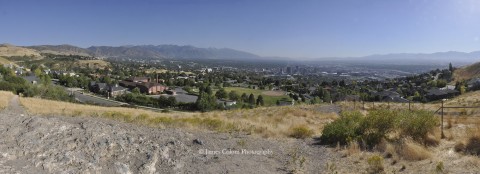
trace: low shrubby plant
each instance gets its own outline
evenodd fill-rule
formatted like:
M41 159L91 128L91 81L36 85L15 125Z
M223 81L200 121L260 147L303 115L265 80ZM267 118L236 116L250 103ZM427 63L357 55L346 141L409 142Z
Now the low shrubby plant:
M384 168L383 161L384 161L382 157L378 155L375 155L367 159L367 163L369 164L368 170L367 168L368 173L375 174L382 173L384 172Z
M291 129L291 133L290 136L294 138L300 139L304 139L310 137L314 134L313 130L312 130L305 125L299 125L301 126L296 126Z
M324 127L320 141L325 144L335 145L338 143L342 145L346 145L350 141L357 139L358 135L358 129L363 116L360 112L354 111L356 112L342 112L338 119L328 124Z
M365 116L358 111L342 112L340 118L328 124L324 128L320 141L322 144L337 145L337 144L346 145L351 142L355 141L361 144L366 148L373 148L384 139L393 139L410 138L416 141L424 144L428 139L428 135L435 127L439 122L432 112L424 111L392 110L381 109L379 110L372 110Z

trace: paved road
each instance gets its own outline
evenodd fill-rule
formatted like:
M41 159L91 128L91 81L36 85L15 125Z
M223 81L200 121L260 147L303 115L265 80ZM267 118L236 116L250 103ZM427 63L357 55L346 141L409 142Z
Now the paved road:
M95 96L94 96L80 92L81 91L76 91L74 92L75 98L76 100L83 103L88 103L105 106L121 106L123 103L102 98Z

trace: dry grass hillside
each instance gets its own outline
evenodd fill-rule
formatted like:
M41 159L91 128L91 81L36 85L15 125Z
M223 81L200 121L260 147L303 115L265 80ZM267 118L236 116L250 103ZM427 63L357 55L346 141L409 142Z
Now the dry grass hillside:
M27 48L21 47L16 46L7 44L1 44L0 47L0 56L8 57L15 56L32 56L37 58L41 58L41 56L39 52L35 50Z
M478 173L480 169L480 108L444 108L445 113L443 122L444 128L444 139L439 125L428 135L428 142L426 145L407 140L402 143L394 142L384 142L379 145L372 151L362 150L358 144L351 144L344 147L338 147L334 150L343 155L345 160L339 163L332 163L330 167L340 173L349 173L352 171L360 171L371 170L375 168L387 173ZM444 106L480 106L480 91L477 91L464 94L449 100L445 101ZM411 108L416 110L421 109L428 110L433 112L438 110L441 106L441 102L423 104L417 103L412 104ZM392 103L375 103L375 108L396 109L408 109L408 104ZM372 103L365 103L365 111L362 104L356 103L356 108L361 110L364 113L368 113L373 107ZM344 102L340 104L343 110L353 110L354 103ZM435 116L440 120L440 115L438 112ZM371 161L376 161L373 165Z
M202 113L180 112L162 113L139 109L116 107L104 107L63 102L46 100L35 98L20 98L22 104L31 114L50 115L96 117L100 117L141 124L157 127L179 127L197 130L197 129L221 132L241 132L256 135L263 137L292 137L303 138L318 135L321 133L323 125L337 118L337 114L333 112L321 112L316 109L317 105L294 107L283 107L261 108L245 110L221 111Z
M16 64L3 57L0 57L0 64L8 64L13 63L15 66Z
M459 68L454 71L454 79L457 81L467 80L472 78L479 77L480 77L480 62L474 64Z
M324 126L339 117L337 113L338 108L332 110L333 105L305 105L281 107L266 107L244 110L220 111L203 113L181 112L175 112L163 113L140 109L113 107L103 107L46 100L35 98L20 98L21 103L31 115L57 116L111 119L128 123L160 128L178 128L198 132L212 132L245 133L256 137L275 138L282 138L293 137L297 138L316 137L320 136ZM446 138L442 139L440 130L438 126L428 134L428 141L424 144L408 139L400 141L384 141L371 150L362 149L359 144L353 143L343 146L338 145L328 149L336 154L339 158L328 158L324 173L400 173L475 173L480 171L480 158L472 153L476 148L480 149L480 130L480 114L476 112L447 109L444 121ZM480 92L474 92L447 101L446 105L476 104ZM408 108L408 104L377 103L376 108L404 109ZM438 102L431 104L414 104L412 108L417 109L436 110L439 106ZM6 92L0 92L1 101L7 100L13 94ZM351 103L340 103L342 110L353 110ZM366 111L361 109L362 113L369 113L371 108L366 107ZM362 108L357 102L357 109ZM307 139L306 142L312 142L312 139ZM281 139L273 139L277 141L284 141Z
M45 45L31 46L27 47L38 51L42 53L45 53L59 55L73 55L88 56L92 56L89 52L88 50L79 47L63 44L65 45Z
M0 91L0 109L2 109L8 106L8 104L11 98L14 96L13 93L5 91Z
M74 63L74 66L78 67L82 67L98 69L103 69L110 66L110 63L103 60L79 60Z

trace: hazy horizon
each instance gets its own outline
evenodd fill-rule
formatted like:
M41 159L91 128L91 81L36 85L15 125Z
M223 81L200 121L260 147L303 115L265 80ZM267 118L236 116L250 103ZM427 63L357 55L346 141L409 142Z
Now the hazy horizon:
M351 0L337 1L236 1L203 0L197 1L178 0L148 1L100 1L35 1L22 0L18 1L0 1L0 17L4 26L0 31L1 42L17 45L53 45L66 44L83 47L96 46L147 45L188 45L204 48L228 48L249 52L263 57L318 58L341 57L360 57L381 54L408 53L429 53L454 51L469 52L480 50L480 25L477 21L480 16L480 1L469 0L465 1L376 1L372 0L359 2Z

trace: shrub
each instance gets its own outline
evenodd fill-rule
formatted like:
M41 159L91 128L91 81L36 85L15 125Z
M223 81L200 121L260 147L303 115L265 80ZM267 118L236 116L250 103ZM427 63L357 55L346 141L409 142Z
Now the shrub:
M358 130L359 124L363 116L360 112L341 112L340 118L326 125L325 125L324 129L320 138L321 143L327 144L334 145L338 143L344 145L353 140L355 140L358 136Z
M363 116L360 112L342 112L340 118L326 125L325 126L320 139L321 143L326 144L335 145L338 143L342 145L346 145L351 141L357 141L364 144L369 148L372 148L393 132L400 132L400 138L405 137L410 137L414 140L424 143L431 142L428 136L429 132L433 131L439 120L434 116L432 112L424 111L413 111L385 110L373 110L368 113L367 116ZM434 145L439 143L430 143Z
M386 110L374 110L376 111L371 111L368 115L361 120L358 132L362 133L359 137L361 141L365 143L370 148L376 145L389 133L395 129L397 116L396 111Z
M438 162L435 169L436 173L444 173L445 168L443 162Z
M381 156L375 155L367 159L368 165L369 163L369 168L367 169L368 173L376 174L378 173L382 173L384 172L383 159Z
M432 131L438 124L439 122L438 118L436 118L432 112L426 111L414 111L416 112L407 113L403 112L401 120L399 123L399 128L402 136L407 136L419 142L425 143L427 139L428 133Z
M314 132L306 126L305 125L301 125L299 126L294 127L291 129L291 133L290 136L299 139L304 139L312 136Z
M469 138L465 146L465 152L472 155L480 155L480 136L473 136Z

